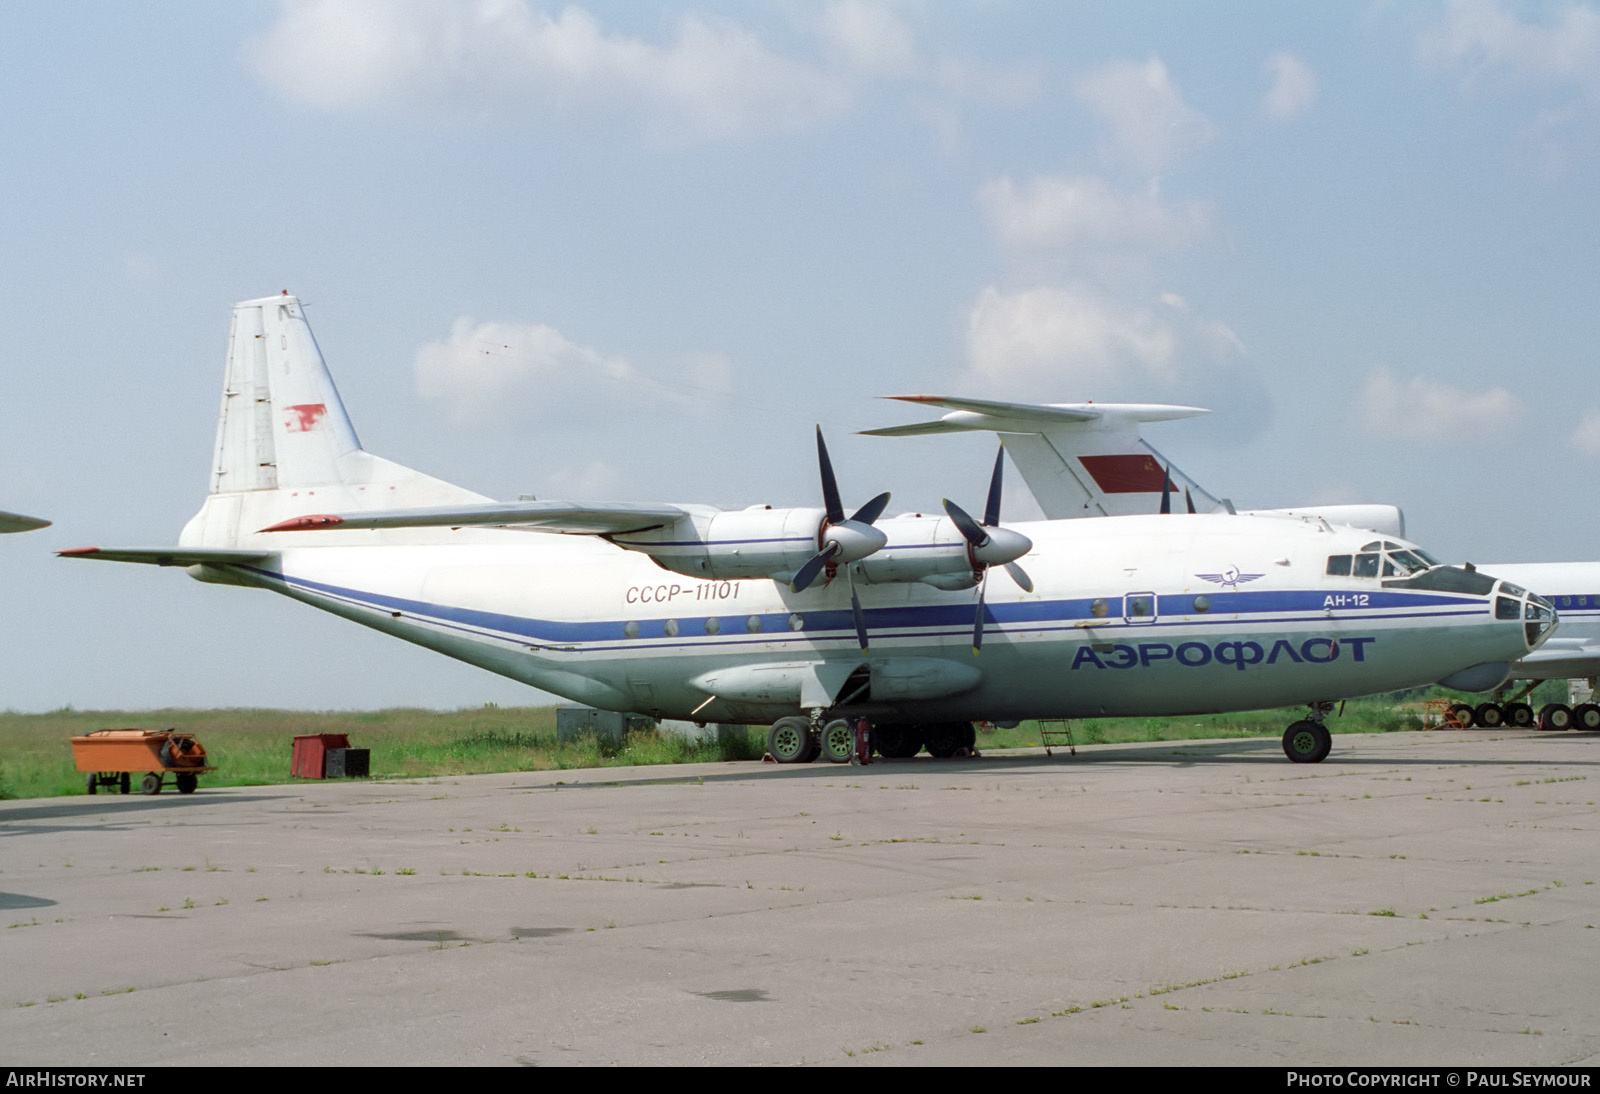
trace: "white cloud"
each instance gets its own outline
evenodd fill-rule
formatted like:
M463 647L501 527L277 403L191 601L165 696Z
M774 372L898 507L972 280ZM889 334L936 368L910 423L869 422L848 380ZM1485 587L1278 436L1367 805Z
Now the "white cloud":
M1238 382L1243 363L1243 347L1236 335L1223 324L1196 316L1179 295L1165 294L1151 305L1130 305L1085 285L1041 287L1008 294L990 286L982 291L968 318L968 357L975 378L988 390L1023 392L1040 399L1125 398L1220 385L1229 399L1240 393L1225 390Z
M596 396L613 401L643 379L627 361L572 342L550 326L492 322L478 323L462 317L454 323L448 340L424 344L415 355L414 374L418 392L423 398L444 403L458 422L560 415Z
M1315 76L1304 61L1292 53L1280 51L1267 58L1262 69L1271 79L1272 83L1262 102L1263 113L1275 121L1287 121L1299 116L1309 109L1316 99L1318 88Z
M1576 88L1590 98L1600 97L1600 11L1588 4L1570 4L1554 11L1552 18L1543 24L1525 22L1502 0L1452 0L1442 20L1421 37L1418 48L1425 62L1461 73L1464 86L1470 86L1499 79Z
M1141 191L1122 191L1100 177L1039 176L1019 186L1008 176L987 181L979 190L979 201L990 223L1001 239L1012 246L1077 248L1134 246L1164 249L1177 248L1209 231L1212 210L1206 202L1190 201L1170 206L1162 201L1158 186L1153 183Z
M1475 442L1512 436L1527 413L1525 406L1502 386L1474 393L1449 384L1418 377L1400 382L1386 366L1373 370L1357 398L1356 412L1363 429L1372 435L1425 441L1458 440Z
M1570 436L1571 443L1581 451L1591 456L1600 456L1600 409L1592 408L1583 413L1578 426Z
M1187 105L1164 63L1155 56L1145 62L1119 60L1089 72L1076 82L1076 95L1111 127L1106 153L1114 160L1154 174L1184 155L1209 143L1217 133L1214 124L1202 113Z
M553 17L530 8L526 0L288 0L276 25L246 50L254 71L287 98L326 110L427 110L484 115L532 113L613 113L638 118L654 138L671 143L722 138L799 127L839 112L849 103L849 88L839 76L774 53L755 34L731 22L684 16L665 45L605 32L587 11L569 6Z
M821 22L821 31L825 41L848 66L864 74L902 76L912 73L918 66L918 54L914 37L909 27L887 5L863 0L834 0L825 7Z

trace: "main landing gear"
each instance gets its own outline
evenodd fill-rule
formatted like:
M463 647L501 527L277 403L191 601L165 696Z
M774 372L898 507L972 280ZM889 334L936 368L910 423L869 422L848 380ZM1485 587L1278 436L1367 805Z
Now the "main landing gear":
M1283 735L1282 745L1287 758L1296 763L1320 763L1331 751L1331 734L1324 724L1324 720L1333 707L1331 702L1311 703L1311 713L1307 718L1290 725Z
M1572 707L1562 703L1545 704L1536 714L1530 705L1523 702L1499 703L1491 701L1474 707L1464 703L1453 704L1451 708L1453 719L1459 723L1461 728L1523 728L1536 727L1543 730L1559 730L1576 729L1590 731L1600 728L1600 705L1585 703Z
M924 748L936 759L976 755L976 730L971 722L871 725L865 743L858 739L858 718L838 718L824 720L823 712L817 710L811 718L790 715L775 722L768 731L767 751L777 763L808 763L820 757L834 763L861 762L870 752L889 759L910 759Z

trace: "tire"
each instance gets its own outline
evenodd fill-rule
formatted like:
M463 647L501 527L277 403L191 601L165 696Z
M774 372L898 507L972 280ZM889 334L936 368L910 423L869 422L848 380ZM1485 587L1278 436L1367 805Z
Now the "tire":
M126 795L130 793L131 789L131 778L129 772L123 772L118 781L121 794Z
M1600 706L1592 703L1584 703L1574 708L1573 715L1574 728L1583 731L1592 731L1600 729Z
M99 781L98 773L92 772L86 776L86 793L90 795L95 795L98 789Z
M805 763L814 758L809 724L805 719L797 717L782 718L768 729L767 749L777 763Z
M159 751L160 760L164 768L170 769L176 766L175 761L175 756L174 743L170 738L162 744Z
M1574 723L1574 711L1564 704L1552 703L1542 707L1538 714L1537 725L1541 730L1558 731L1563 731L1571 728Z
M875 751L882 757L892 759L907 759L913 757L922 749L922 735L915 725L874 725L871 733Z
M821 757L832 763L847 763L854 751L855 731L851 721L840 718L826 723L822 729L820 743Z
M160 793L162 788L162 777L154 773L147 773L143 778L141 784L141 793L148 795L156 795Z
M1529 728L1535 724L1535 715L1532 706L1521 702L1508 704L1503 708L1504 720L1506 725L1517 728Z
M1478 706L1474 712L1474 723L1481 728L1499 728L1505 720L1503 710L1495 703L1485 703Z
M1450 713L1454 720L1460 723L1461 729L1472 728L1476 724L1474 716L1474 707L1464 703L1457 703L1450 706Z
M1331 751L1331 733L1324 725L1308 720L1303 720L1290 725L1283 735L1282 745L1287 758L1296 763L1320 763Z
M977 730L973 723L963 723L964 728L963 739L965 747L972 750L976 750L977 738Z
M970 723L936 723L924 727L923 737L925 746L930 755L939 758L952 758L965 744L967 731L970 727Z
M180 794L192 794L198 787L198 777L191 773L180 773L175 776L175 785Z

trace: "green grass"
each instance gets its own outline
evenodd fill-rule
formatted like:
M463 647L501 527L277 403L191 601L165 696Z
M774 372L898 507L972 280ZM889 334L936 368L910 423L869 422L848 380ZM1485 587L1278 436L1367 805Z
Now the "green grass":
M695 744L677 736L633 733L621 748L588 739L557 744L554 708L487 707L449 712L403 709L362 712L306 712L275 710L164 710L132 713L64 710L41 714L0 713L0 785L14 798L84 793L84 776L75 769L69 738L95 729L132 727L154 729L173 727L197 734L217 772L201 776L201 787L288 783L293 736L344 732L353 747L370 749L372 777L417 777L760 758L765 746L764 726L729 744Z
M589 739L558 744L555 739L555 708L486 707L446 712L410 709L357 712L303 712L279 710L162 710L132 713L65 709L43 714L0 713L0 797L35 797L83 793L84 777L75 770L68 738L96 729L131 727L156 729L173 727L197 734L218 771L200 778L202 787L288 783L292 737L305 734L345 733L354 747L370 749L372 777L432 777L525 770L550 770L760 758L765 748L765 727L750 727L744 738L727 744L694 744L676 736L632 733L621 748ZM1253 712L1144 719L1087 719L1072 722L1072 740L1078 744L1280 736L1289 723L1305 716L1304 707ZM1396 732L1418 728L1421 694L1354 700L1327 722L1334 733ZM979 749L1037 747L1042 742L1036 722L1025 722L1015 728L979 732Z

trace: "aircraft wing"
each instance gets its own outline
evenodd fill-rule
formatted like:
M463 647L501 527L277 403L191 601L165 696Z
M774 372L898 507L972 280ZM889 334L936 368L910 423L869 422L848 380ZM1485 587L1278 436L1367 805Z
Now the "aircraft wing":
M377 529L481 525L520 528L536 528L557 532L585 534L615 534L640 531L668 524L688 515L688 511L673 505L640 505L622 504L582 505L559 501L529 501L525 502L460 505L340 514L321 514L292 518L264 528L263 532L287 531Z
M10 533L27 531L49 526L51 521L8 512L0 511L0 533Z
M1552 638L1542 647L1514 663L1510 674L1512 679L1527 680L1590 678L1600 676L1600 642L1590 639L1570 639Z
M278 552L211 548L114 548L81 547L61 550L55 553L60 557L185 567L196 565L258 564L275 558Z

